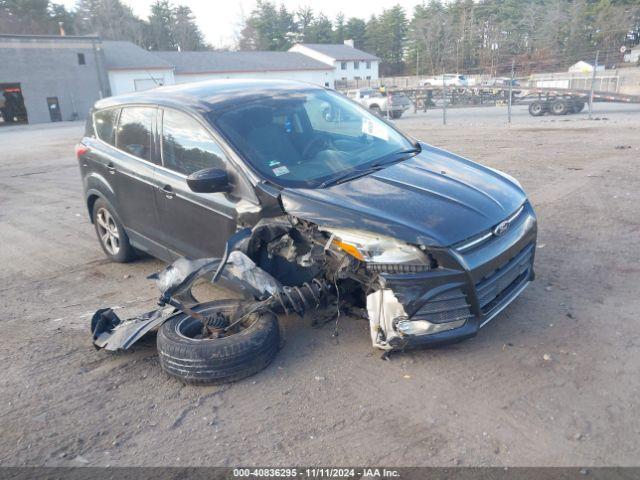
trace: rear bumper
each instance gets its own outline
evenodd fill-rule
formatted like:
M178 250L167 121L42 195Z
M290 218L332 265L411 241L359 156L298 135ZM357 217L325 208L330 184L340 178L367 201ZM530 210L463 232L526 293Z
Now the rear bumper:
M522 293L534 278L534 262L537 232L536 218L532 208L527 201L524 211L506 234L492 239L463 254L452 248L431 250L441 268L423 273L397 275L383 274L384 288L392 291L407 315L402 318L394 319L397 347L427 346L456 342L473 336L497 316ZM436 333L420 333L413 325L437 324Z

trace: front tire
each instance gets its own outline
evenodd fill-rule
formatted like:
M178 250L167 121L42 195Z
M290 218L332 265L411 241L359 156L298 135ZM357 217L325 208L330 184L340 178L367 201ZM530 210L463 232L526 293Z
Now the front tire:
M279 348L280 336L277 318L272 312L260 312L248 317L246 326L235 333L218 338L201 338L202 322L180 312L168 320L158 330L157 345L161 367L169 375L189 384L205 385L226 383L240 380L264 369L275 357ZM201 304L193 309L210 317L218 314L231 315L239 305L238 300L221 300Z
M125 230L122 224L118 219L111 206L104 199L97 199L93 207L92 217L97 236L101 246L105 254L111 261L119 263L127 263L135 258L135 251L131 245Z

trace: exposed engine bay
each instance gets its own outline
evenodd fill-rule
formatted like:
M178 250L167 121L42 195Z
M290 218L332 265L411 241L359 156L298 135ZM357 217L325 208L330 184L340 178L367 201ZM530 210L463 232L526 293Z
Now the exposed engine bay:
M240 230L228 240L223 258L179 259L162 271L149 277L155 280L160 291L159 308L127 320L120 320L111 309L98 309L91 323L95 347L111 350L127 349L149 331L156 328L177 312L182 312L202 322L204 332L220 334L216 318L208 318L198 313L195 308L199 304L190 290L196 281L204 277L242 294L247 300L227 324L261 310L301 315L333 302L338 312L353 309L369 319L372 345L386 351L403 348L403 332L396 327L397 320L407 317L403 307L391 290L385 288L380 272L408 272L433 268L435 261L427 254L419 253L424 260L422 265L402 265L404 245L395 252L392 248L386 248L379 256L374 249L365 250L356 248L350 240L348 231L329 230L291 216L282 216L259 221L254 227ZM365 262L363 254L372 256L376 262ZM371 239L372 243L384 241L377 237Z

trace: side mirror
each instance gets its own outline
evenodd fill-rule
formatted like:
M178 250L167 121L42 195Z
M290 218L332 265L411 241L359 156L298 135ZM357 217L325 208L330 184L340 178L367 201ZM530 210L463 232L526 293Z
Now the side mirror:
M204 193L227 192L231 190L228 174L225 170L216 168L210 168L197 171L188 176L186 181L189 187L193 192L200 193Z

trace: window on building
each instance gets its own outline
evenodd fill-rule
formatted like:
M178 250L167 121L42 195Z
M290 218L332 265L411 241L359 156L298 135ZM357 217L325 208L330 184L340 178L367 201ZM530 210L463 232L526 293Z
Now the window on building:
M354 61L354 68L355 70L359 69L359 63L361 62L357 61Z
M125 152L145 160L151 161L151 141L152 137L151 133L152 121L156 112L156 108L146 107L125 107L122 111L119 122L116 137L116 146Z
M112 145L115 145L115 128L119 111L121 109L114 108L94 112L94 126L97 137L101 140Z
M372 62L368 61L366 63L366 69L370 69L371 67L371 63Z
M187 175L206 168L225 168L225 156L221 149L201 124L188 115L171 109L165 109L163 116L163 134L162 138L163 158L163 163L165 167L182 174Z
M85 65L86 63L85 57L84 53L77 53L78 64L81 65Z
M355 75L354 80L361 80L361 77L360 76L356 76Z
M367 80L371 80L371 76L366 76L366 78Z
M345 61L341 62L341 70L346 70L347 68L347 62L343 62Z

